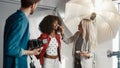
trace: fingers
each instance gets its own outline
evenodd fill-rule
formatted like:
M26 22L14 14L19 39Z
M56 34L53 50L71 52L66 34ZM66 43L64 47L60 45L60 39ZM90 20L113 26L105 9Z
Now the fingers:
M87 52L81 52L79 53L86 54L87 54Z
M61 29L65 28L64 27L59 25L58 27Z
M41 50L40 49L36 49L35 51L35 55L39 55Z
M33 51L33 55L39 55L41 51L40 49L34 49Z
M42 47L40 48L38 48L37 51L40 52L42 52L40 51L44 48Z
M59 26L60 30L60 33L63 34L64 34L64 27L63 26Z
M43 48L43 47L39 48L36 49L32 50L31 51L31 55L39 55L41 51Z
M43 48L44 47L39 48L42 50Z
M80 52L80 56L89 57L90 57L90 54L85 52Z
M84 52L79 52L80 56L84 56L86 53Z

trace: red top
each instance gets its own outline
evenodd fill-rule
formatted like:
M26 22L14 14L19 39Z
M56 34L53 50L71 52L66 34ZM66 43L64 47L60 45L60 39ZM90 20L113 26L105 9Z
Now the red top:
M40 35L39 40L42 40L47 39L47 43L44 43L42 46L43 48L41 52L38 57L39 57L40 61L40 64L43 64L44 60L44 58L43 57L45 53L51 39L48 34L43 33L42 35L41 33L41 37ZM58 34L57 33L55 37L58 43L58 51L59 61L61 61L61 56L60 52L61 48L60 35Z

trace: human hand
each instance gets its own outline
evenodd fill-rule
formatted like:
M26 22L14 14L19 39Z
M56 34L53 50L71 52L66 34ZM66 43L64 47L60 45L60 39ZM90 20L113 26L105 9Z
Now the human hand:
M59 26L60 31L61 35L64 34L64 27L63 26Z
M80 56L89 57L90 57L90 54L85 52L80 52Z
M33 49L31 52L32 55L39 55L41 51L43 48L42 46L41 48Z

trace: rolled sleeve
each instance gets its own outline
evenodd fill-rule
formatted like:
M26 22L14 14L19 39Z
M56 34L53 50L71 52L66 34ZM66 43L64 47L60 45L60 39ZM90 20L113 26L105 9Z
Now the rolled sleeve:
M24 52L25 50L21 48L21 50L19 56L23 56L24 54Z

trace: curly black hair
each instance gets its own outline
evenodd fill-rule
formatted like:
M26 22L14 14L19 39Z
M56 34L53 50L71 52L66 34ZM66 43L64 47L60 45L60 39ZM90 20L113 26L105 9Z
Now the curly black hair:
M43 33L46 33L50 35L50 34L53 30L53 25L55 21L58 21L58 24L61 25L62 25L61 20L58 16L51 15L47 15L47 16L43 18L44 19L40 22L39 26L39 30ZM55 33L56 33L60 30L58 28Z

